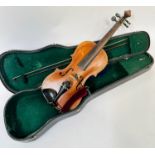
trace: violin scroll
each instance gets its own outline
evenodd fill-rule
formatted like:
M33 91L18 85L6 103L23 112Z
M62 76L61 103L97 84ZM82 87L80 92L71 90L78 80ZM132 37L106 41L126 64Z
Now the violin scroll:
M124 11L124 18L132 17L131 16L131 10L126 10L128 11Z
M128 11L124 11L124 15L122 18L121 15L118 13L116 13L115 16L112 17L111 20L117 22L118 22L117 19L118 17L120 21L123 20L123 24L127 29L131 23L125 18L127 18L131 16L131 10L126 10Z

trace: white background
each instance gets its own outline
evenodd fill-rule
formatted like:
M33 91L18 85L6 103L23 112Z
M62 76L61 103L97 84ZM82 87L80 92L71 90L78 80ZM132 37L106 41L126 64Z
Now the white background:
M59 122L50 129L41 137L35 141L28 143L19 142L13 140L7 135L3 119L3 110L6 102L13 94L6 90L2 83L0 83L0 147L155 147L155 103L154 99L155 87L155 71L154 66L151 70L144 74L94 99L86 105L84 109L78 114ZM135 31L143 30L149 32L151 39L151 45L149 51L155 57L155 7L0 7L0 53L13 49L24 49L31 50L45 46L53 43L57 43L67 45L74 45L86 40L96 40L101 38L109 29L114 23L110 19L116 12L123 13L123 10L131 8L133 16L129 19L133 25L128 29L121 27L116 34L120 34Z

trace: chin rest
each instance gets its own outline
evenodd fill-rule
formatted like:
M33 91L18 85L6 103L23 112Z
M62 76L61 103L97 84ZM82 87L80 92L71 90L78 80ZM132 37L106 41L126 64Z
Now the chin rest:
M86 86L84 86L76 92L70 99L62 109L60 108L58 108L57 103L55 99L56 97L57 99L57 92L55 90L51 89L46 89L42 90L43 95L49 104L51 104L55 106L55 108L59 110L64 113L65 112L69 111L71 106L79 99L85 97L87 94L88 96L88 91Z

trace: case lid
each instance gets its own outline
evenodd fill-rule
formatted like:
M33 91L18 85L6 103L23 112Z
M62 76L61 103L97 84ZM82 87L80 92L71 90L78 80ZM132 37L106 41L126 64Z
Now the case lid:
M60 45L50 45L39 49L30 51L18 50L11 50L3 53L0 57L0 76L3 83L7 89L14 93L20 91L30 89L38 88L41 84L43 80L47 75L51 73L57 68L63 68L69 64L71 60L71 54L75 51L76 46L69 47ZM150 45L150 39L148 33L143 31L138 32L134 32L113 37L109 41L104 48L107 53L109 58L109 62L111 63L137 55L143 53L147 51Z

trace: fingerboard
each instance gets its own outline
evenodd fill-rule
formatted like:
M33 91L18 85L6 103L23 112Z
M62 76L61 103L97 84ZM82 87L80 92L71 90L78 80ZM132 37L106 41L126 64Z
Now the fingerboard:
M124 22L125 18L123 16L120 20L115 23L115 24L105 35L98 43L86 56L85 58L84 56L84 60L83 58L78 65L82 70L85 70L94 59L98 54L102 48L104 48L105 45L117 30L122 24Z

